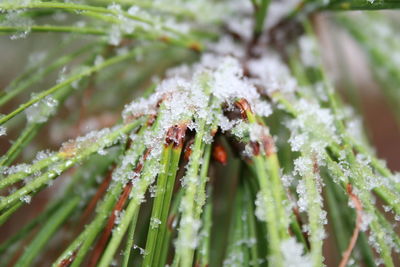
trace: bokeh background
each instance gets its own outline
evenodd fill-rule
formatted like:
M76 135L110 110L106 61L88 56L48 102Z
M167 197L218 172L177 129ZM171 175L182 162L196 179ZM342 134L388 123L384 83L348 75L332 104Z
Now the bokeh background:
M350 21L355 21L366 15L357 12L350 12L343 16L337 16L331 13L321 14L314 18L313 23L317 33L325 65L334 84L346 103L354 109L361 120L368 137L379 158L385 160L392 171L400 171L400 120L396 113L400 106L394 106L384 87L390 87L390 90L400 90L400 84L382 84L379 78L379 66L374 65L365 53L365 49L341 24L344 17ZM142 80L135 68L128 65L120 65L125 69L117 75L113 73L104 73L95 80L89 89L76 94L66 101L59 114L43 127L33 141L15 162L29 162L39 150L56 150L62 142L90 131L113 125L118 121L123 106L137 96L152 83L150 79ZM91 37L68 40L61 34L38 33L40 34L30 34L25 38L13 40L7 35L0 36L0 91L5 90L10 82L28 67L34 67L40 57L62 46L62 51L67 52L85 42L90 43ZM0 228L0 241L4 240L18 228L21 221L26 221L42 210L43 204L56 194L70 174L68 171L63 179L57 179L54 186L38 194L29 206L23 208L8 222ZM179 49L167 49L164 53L165 62L159 60L160 55L155 55L142 59L142 68L147 70L154 80L162 76L168 67L181 63L196 60L192 53ZM52 86L63 74L63 69L57 69L46 79L0 108L0 114L6 114L30 97L30 93ZM386 22L379 30L390 30L391 37L400 42L399 23L400 12L394 11L370 12L366 19L378 17ZM25 115L21 114L8 128L7 136L0 137L0 155L4 154L25 125ZM328 266L335 266L341 257L329 244L334 242L330 235L325 247ZM230 202L221 198L221 203L216 209L220 209L221 219L228 213ZM378 50L388 48L379 46L382 41L378 36L371 35L370 42L376 42ZM86 59L78 58L67 66L67 71ZM222 181L217 191L231 185L229 181ZM223 167L216 167L215 172L225 173ZM400 49L392 51L393 57L400 54ZM62 238L69 233L62 233L58 238ZM116 87L120 90L115 94Z

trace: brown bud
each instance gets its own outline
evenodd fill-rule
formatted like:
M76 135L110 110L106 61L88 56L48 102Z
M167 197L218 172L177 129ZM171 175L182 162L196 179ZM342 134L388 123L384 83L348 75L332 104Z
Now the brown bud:
M262 138L262 142L264 150L267 156L268 156L272 155L275 151L274 144L273 140L271 136L265 136Z
M216 128L212 129L210 133L213 138L216 134L218 130L219 129Z
M166 36L167 35L162 35L159 39L164 42L167 43L171 42L170 41L170 37Z
M173 126L168 129L166 137L166 144L167 146L173 143L175 148L176 147L180 146L183 144L183 140L185 136L185 134L187 127L186 123L184 123L182 124Z
M215 160L223 165L226 165L227 163L227 153L225 149L222 145L218 144L215 144L213 147L212 155Z
M150 116L146 123L148 125L146 126L151 126L153 125L155 121L157 116L154 114L155 115L150 115Z
M346 187L347 193L350 195L352 195L352 186L349 182Z
M247 111L252 112L251 109L250 105L246 99L243 98L235 102L235 105L240 109L241 115L243 119L247 119L247 115L246 113Z
M202 48L200 44L197 42L193 42L189 44L189 48L194 51L197 52L201 52Z
M184 155L184 159L187 161L189 161L189 159L192 153L192 150L190 146L188 146L185 148Z
M260 144L257 142L250 142L250 145L253 151L254 156L256 156L260 155Z
M61 148L60 151L60 155L65 158L69 158L74 156L76 154L77 150L76 146L77 146L76 142L74 141L69 141L71 142L64 143Z
M174 230L173 227L173 223L175 218L175 214L172 214L168 217L167 222L167 227L170 232L172 232Z
M151 151L151 149L147 149L145 152L143 159L146 160Z

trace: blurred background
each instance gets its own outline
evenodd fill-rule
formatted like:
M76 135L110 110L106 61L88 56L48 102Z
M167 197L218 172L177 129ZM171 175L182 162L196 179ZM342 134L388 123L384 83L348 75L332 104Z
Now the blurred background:
M320 45L325 65L334 84L346 103L354 109L366 131L372 145L376 150L378 157L386 161L389 168L393 171L400 171L400 162L399 158L400 142L400 13L395 11L383 12L350 12L343 14L322 13L314 18L313 23ZM124 106L155 83L169 67L185 62L190 62L196 60L196 54L181 48L166 48L158 54L152 54L134 59L141 62L139 68L128 62L120 64L111 71L98 73L94 80L82 81L85 90L81 90L71 96L63 103L57 116L50 118L49 123L40 128L39 132L16 160L15 163L30 162L39 150L57 150L60 143L91 131L114 125L120 118L120 114ZM52 63L52 56L61 57L60 53L68 53L91 43L92 37L74 37L51 33L30 33L27 38L19 38L12 40L9 35L0 35L0 92L3 93L13 80L26 71L37 71L44 66L43 62ZM33 85L27 90L0 107L0 114L6 114L13 110L21 103L27 101L32 93L49 88L58 80L89 59L83 54L76 56L66 64L61 65L50 72L46 79ZM54 186L43 191L34 199L29 207L22 208L14 218L1 228L0 241L8 237L20 220L24 221L33 217L52 196L56 194L65 179L57 179ZM7 136L0 136L0 155L4 154L18 136L25 125L25 114L21 114L7 126ZM108 53L124 53L124 42L118 47L114 47L112 52L106 47L98 53L106 58ZM326 253L328 266L334 266L340 256L336 253ZM66 19L59 14L54 14L54 21ZM225 202L219 207L222 211L227 208L230 202ZM216 167L215 172L223 172L222 167ZM328 244L324 249L331 251ZM101 61L101 57L94 59Z

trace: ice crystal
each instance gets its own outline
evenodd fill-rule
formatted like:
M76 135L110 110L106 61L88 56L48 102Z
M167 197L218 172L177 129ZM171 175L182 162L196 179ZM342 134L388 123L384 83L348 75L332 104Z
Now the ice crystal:
M100 155L104 155L103 156L107 154L108 151L105 149L102 148L100 149L96 152Z
M269 8L269 14L266 19L264 25L265 23L265 28L269 29L274 26L283 19L290 14L291 11L293 10L300 4L301 0L281 0L277 1L270 1Z
M6 127L2 126L0 126L0 136L4 136L7 134L7 130Z
M150 226L152 229L157 228L158 228L161 223L160 219L152 217L150 220Z
M161 34L163 29L169 25L171 29L178 31L184 27L178 23L173 23L173 18L165 18L162 22L162 19L155 14L150 14L146 11L136 6L133 6L128 9L128 11L124 11L120 5L115 3L111 3L107 8L111 11L112 15L120 22L112 25L109 30L108 40L110 44L115 46L119 45L121 41L123 36L127 34L131 34L137 29L146 30L155 33L159 32ZM164 36L166 35L164 32Z
M244 266L244 254L242 250L233 250L232 252L228 254L227 258L224 260L223 265L225 267L239 267Z
M94 63L96 66L102 64L104 62L104 58L100 55L97 55L95 59Z
M9 175L20 172L29 173L31 173L32 172L31 167L30 165L23 163L21 164L19 164L11 166L7 168L2 169L3 174L5 175Z
M365 136L363 132L363 123L361 118L354 115L352 119L347 120L346 126L347 132L353 139L354 140L361 143L365 138Z
M219 55L230 56L234 56L237 58L243 58L245 55L244 51L241 48L239 44L235 43L235 42L232 38L227 36L223 36L217 43L213 43L209 44L209 49Z
M295 238L290 238L286 240L284 240L281 244L281 251L283 255L284 261L283 266L288 267L308 267L313 265L311 259L310 255L306 254L305 255L304 249L302 244L296 242Z
M227 118L227 117L222 114L218 114L216 118L218 121L219 126L223 132L230 130L238 123L240 122L238 121L232 121ZM239 133L236 134L239 135Z
M114 211L115 219L115 225L119 225L121 222L124 216L125 212L126 211L120 211L116 210Z
M208 54L203 57L200 63L196 64L191 67L184 65L173 69L167 72L167 78L159 83L155 93L146 99L142 98L126 106L122 115L126 121L145 115L155 115L159 110L159 124L161 131L151 131L145 137L144 142L148 148L152 148L150 157L157 157L161 152L160 148L165 139L165 134L170 127L185 122L191 130L196 130L198 126L198 120L202 119L206 120L206 124L209 125L216 120L220 128L224 131L230 130L230 129L241 122L237 121L232 121L223 115L221 110L221 106L226 104L229 109L233 109L235 101L239 98L245 98L250 104L252 109L261 116L269 116L272 112L271 106L266 102L262 100L255 87L244 77L242 68L238 60L230 56L222 57ZM255 129L251 132L251 137L259 140L260 134L267 134L267 128L260 128L259 130ZM210 143L213 137L207 132L204 136L204 142ZM214 96L214 103L212 107L209 106L210 96ZM195 120L188 120L192 117Z
M284 174L283 176L282 174L281 181L282 179L282 184L287 188L291 186L293 183L295 179L292 175Z
M317 103L310 103L303 99L298 101L295 106L298 112L298 117L287 122L287 127L291 130L291 135L288 141L290 144L293 151L305 151L314 155L318 165L324 165L325 149L327 146L333 142L338 143L340 139L336 133L334 122L334 117L329 109L321 108ZM299 169L302 166L298 166Z
M268 116L273 112L268 103L262 101L257 89L243 76L243 70L238 60L232 57L219 58L217 62L209 58L212 55L206 55L203 59L204 65L213 65L218 64L213 74L213 82L212 86L214 95L223 102L227 102L229 105L239 98L245 98L250 104L253 110L257 112L261 116Z
M313 163L311 159L307 157L300 157L294 160L294 173L295 175L306 176L310 171L313 167Z
M49 158L54 155L54 152L52 152L48 150L43 150L45 151L41 151L37 152L37 153L33 162L33 163Z
M132 6L128 9L127 13L133 16L141 15L140 14L140 7L136 6Z
M366 213L367 212L363 212L362 215L362 217L360 229L362 231L367 231L368 227L369 229L370 224L373 220L374 219L374 215Z
M125 183L128 180L132 180L136 179L140 176L137 172L133 171L134 167L139 156L138 152L134 149L131 149L122 159L120 165L118 168L116 168L112 175L112 179L116 181L121 181ZM134 143L135 148L139 148L137 146L137 142L134 142ZM133 139L136 141L140 142L141 139Z
M315 40L311 37L307 36L303 36L299 39L300 55L301 59L303 63L306 67L314 67L318 65L318 60Z
M108 39L110 45L116 46L120 44L122 36L121 31L118 25L112 25L109 32Z
M101 130L97 131L92 131L85 135L86 136L81 136L75 139L72 139L68 141L63 143L60 149L60 152L63 156L68 157L79 156L81 153L95 144L96 144L96 151L98 151L115 144L120 141L125 139L127 137L123 134L121 134L116 138L109 138L109 134L113 133L113 132L118 130L122 126L116 126L111 129L109 128L105 128Z
M251 30L249 29L252 29L254 24L254 20L248 17L242 17L237 19L229 21L228 26L229 30L240 36L245 40L250 40L252 35L251 34Z
M27 108L25 112L29 123L42 123L47 121L50 116L54 114L58 105L58 101L52 97L50 96L46 96L45 98L38 102L37 102L28 108Z
M256 207L255 212L256 217L261 221L266 221L266 217L265 202L263 198L264 198L263 194L261 191L257 193L255 203Z
M267 53L258 59L253 59L248 62L248 67L251 74L256 78L254 81L257 85L263 88L266 94L271 94L277 91L284 93L292 93L296 90L297 86L297 81L291 76L288 68L279 58L276 54L271 53Z
M142 248L135 244L133 245L133 249L138 249L141 256L142 255L146 255L146 253L145 249Z
M149 188L150 197L155 197L157 193L157 186L155 185L151 185Z
M252 124L251 126L250 124L249 130L250 140L253 141L259 141L263 139L263 137L271 135L269 133L269 129L266 127L262 125L258 124Z
M14 40L24 38L28 35L31 30L31 25L32 27L33 22L29 17L25 16L23 16L23 11L17 10L19 11L14 11L6 13L5 20L1 22L0 21L0 26L8 26L15 27L19 30L17 32L10 36L10 39Z
M56 82L59 83L61 83L66 80L66 76L67 68L68 67L64 66L63 67L59 72L58 77Z
M29 204L31 201L31 196L30 195L26 195L22 197L21 198L20 200L24 202Z
M188 235L183 235L179 236L182 237L176 241L176 245L177 249L179 249L187 247L194 249L198 246L200 240L200 236L198 235L197 234L201 226L201 221L193 218L194 217L184 216L186 217L182 217L180 224L180 230L185 228L186 226L190 226L195 234L193 237L193 235L187 236Z

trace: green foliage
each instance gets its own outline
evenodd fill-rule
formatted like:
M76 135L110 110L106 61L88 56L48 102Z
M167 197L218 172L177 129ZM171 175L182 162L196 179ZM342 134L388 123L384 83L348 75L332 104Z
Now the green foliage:
M324 266L331 257L323 247L328 243L340 257L334 264L357 266L395 266L400 246L400 238L395 228L400 218L400 176L390 170L374 155L356 113L342 101L322 63L325 47L319 40L320 14L329 14L323 18L346 31L363 49L393 111L399 119L400 41L397 18L378 11L365 11L355 14L340 11L392 9L400 7L397 1L380 0L370 1L276 1L272 0L232 1L177 0L165 1L115 0L111 4L105 0L68 1L4 0L0 5L0 42L29 42L38 36L56 44L43 54L37 54L0 94L0 135L3 155L0 159L0 227L13 229L0 238L0 266L182 266ZM51 147L55 142L59 148L54 152L40 150L34 159L28 152L39 147ZM23 212L35 209L35 216L25 221ZM50 196L42 203L39 194ZM334 241L326 240L327 233L334 236Z

